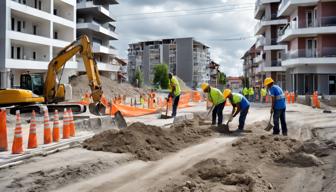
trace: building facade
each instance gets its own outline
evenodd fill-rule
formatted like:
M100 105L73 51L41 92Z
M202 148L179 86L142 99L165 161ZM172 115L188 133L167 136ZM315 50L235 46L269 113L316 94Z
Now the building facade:
M116 55L116 49L113 47L112 42L118 39L118 35L114 32L116 28L114 23L115 19L111 13L110 6L114 5L119 3L115 0L77 0L77 37L78 37L84 34L90 38L92 42L92 46L95 58L97 62L99 71L101 72L101 74L114 80L118 80L118 74L121 70L120 65L117 65L118 61L115 59ZM79 71L84 71L85 69L83 64L80 58L76 59L79 63Z
M175 74L183 80L189 87L197 87L203 82L209 82L210 78L210 71L208 67L210 59L209 47L191 38L177 38L175 39L166 39L154 41L149 41L130 44L128 51L128 72L129 80L132 81L135 76L135 72L137 68L141 69L144 75L144 80L146 84L151 84L154 77L154 67L158 64L167 64L169 67L169 71Z
M316 91L324 95L336 95L336 0L321 1L317 0L293 0L271 1L261 0L256 2L256 7L255 18L262 18L264 14L267 19L267 10L270 10L271 18L272 25L269 27L271 30L267 33L267 27L264 27L266 31L261 34L261 30L258 26L262 26L266 22L260 21L256 27L256 35L259 35L255 46L258 51L256 55L251 58L244 57L244 67L248 62L258 66L256 71L244 74L252 81L256 81L252 78L264 79L267 76L274 78L279 85L290 91L295 91L298 95L311 94ZM272 21L272 14L275 21ZM269 33L271 38L267 38ZM273 25L276 22L275 28Z
M28 71L31 73L45 73L48 67L49 62L62 48L66 46L76 38L76 0L51 0L47 1L41 0L0 0L0 22L1 26L0 31L0 88L7 88L19 86L20 80L20 75ZM77 71L77 64L74 59L67 63L64 72L64 77L71 75ZM63 82L69 80L66 78L62 78Z
M278 16L283 17L288 17L289 23L281 31L278 41L280 43L288 43L288 50L282 62L283 66L287 68L287 72L286 77L287 81L286 86L288 90L293 90L300 94L312 94L313 91L317 91L322 94L327 95L336 95L336 1L334 0L325 1L311 0L306 1L290 0L285 0L281 2L278 11Z
M255 34L257 37L255 48L259 50L255 58L255 63L259 65L255 72L258 79L264 79L267 75L267 77L271 77L281 86L285 86L285 76L286 68L282 66L282 58L286 51L287 45L283 43L278 42L277 39L279 35L279 31L283 29L288 22L287 18L284 16L278 16L278 8L281 0L257 0L255 7L255 13L254 17L258 20L258 22L255 27ZM260 86L260 83L256 85Z
M257 87L261 87L262 85L262 75L261 70L260 70L262 66L257 63L260 63L262 59L260 52L260 50L257 50L255 44L246 52L245 53L241 59L243 59L243 73L244 77L248 77L248 86Z

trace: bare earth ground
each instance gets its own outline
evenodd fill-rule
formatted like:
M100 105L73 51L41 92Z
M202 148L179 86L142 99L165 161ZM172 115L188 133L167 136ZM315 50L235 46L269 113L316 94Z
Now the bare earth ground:
M80 148L73 149L45 157L34 158L28 163L0 171L0 191L7 191L156 191L226 191L230 192L241 191L280 191L291 192L295 191L312 192L332 192L336 187L335 181L336 177L336 145L335 114L325 114L320 110L315 110L305 106L295 104L288 107L287 118L290 138L279 136L272 136L262 130L266 123L269 113L269 109L256 104L251 110L248 116L246 129L252 130L252 133L244 133L241 138L234 135L222 135L218 133L204 135L200 134L192 141L184 143L182 137L170 137L177 134L165 135L167 140L182 139L177 145L167 145L163 148L153 136L149 143L133 142L144 137L144 132L133 139L125 140L118 145L117 141L112 145L100 143L100 147L91 149L111 152L92 151ZM139 145L140 152L121 147L127 142L129 146ZM153 146L165 150L154 150L159 156L141 156L149 151L153 154ZM112 138L120 141L118 134L114 133ZM236 119L230 128L234 130L237 125ZM125 152L130 151L130 155L124 153L118 154L112 152ZM193 129L197 127L207 129L203 126L192 125ZM131 138L135 135L128 135L127 138ZM163 130L157 130L160 134ZM173 150L168 150L170 146Z

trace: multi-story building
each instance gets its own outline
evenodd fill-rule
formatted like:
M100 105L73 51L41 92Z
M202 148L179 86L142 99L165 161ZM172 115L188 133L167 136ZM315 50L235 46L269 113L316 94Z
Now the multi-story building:
M326 1L320 0L283 0L280 5L278 11L278 17L289 17L289 23L281 30L281 34L278 38L279 43L288 43L288 51L284 58L283 57L282 65L287 68L287 81L286 85L287 89L295 91L299 94L312 94L312 92L317 90L320 93L326 95L336 95L336 0L330 0Z
M140 68L144 74L144 80L146 84L151 84L154 77L154 67L158 64L167 64L169 67L169 71L175 74L183 80L189 87L196 87L203 82L209 82L210 78L210 71L208 67L210 59L209 47L191 38L177 38L175 39L166 39L154 41L149 41L130 44L128 51L128 74L130 82L134 79L136 68Z
M227 80L227 87L236 91L240 91L242 87L242 79L239 77L228 77Z
M253 44L248 51L247 50L241 59L243 60L243 73L244 77L248 79L248 86L259 87L263 86L262 85L261 81L262 77L262 67L264 67L260 64L257 63L259 63L263 60L262 56L260 53L260 51L255 48L256 46L257 45Z
M121 70L119 65L117 65L115 59L116 53L116 49L112 45L113 40L117 40L118 36L115 32L116 27L114 26L115 18L111 15L110 5L118 4L117 0L77 0L77 36L85 34L91 39L92 43L93 52L98 65L98 68L102 75L106 76L114 80L116 80L118 76L118 72ZM79 58L78 60L79 64L79 70L84 72L84 66Z
M259 20L255 27L255 33L258 37L255 45L256 49L260 49L260 54L256 58L256 64L258 64L258 69L256 72L261 79L265 78L266 76L271 77L281 86L285 86L285 74L286 68L283 67L281 61L285 53L287 48L286 44L279 43L277 40L279 33L284 27L288 22L287 18L281 15L277 16L280 0L257 0L255 7L255 19Z
M20 80L20 75L28 71L31 73L45 73L49 62L62 48L66 46L76 38L76 4L75 0L51 0L47 1L41 0L0 0L0 65L0 88L6 88L19 86ZM62 81L67 82L67 77L77 71L77 64L74 59L66 64Z

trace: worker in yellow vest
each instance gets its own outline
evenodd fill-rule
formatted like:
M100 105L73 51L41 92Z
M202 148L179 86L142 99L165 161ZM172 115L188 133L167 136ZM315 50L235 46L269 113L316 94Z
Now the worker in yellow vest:
M254 88L252 87L251 86L248 90L249 101L252 102L254 101Z
M219 126L222 125L223 119L223 110L225 105L225 101L224 97L222 93L219 89L212 87L208 84L206 83L202 83L201 86L201 90L202 88L203 92L208 94L208 100L213 103L212 110L212 125L215 125L217 117L218 117L218 121L217 125Z
M262 88L260 92L261 98L261 102L262 104L265 100L265 98L267 94L267 92L266 88Z
M177 109L180 97L181 91L180 85L177 78L171 73L169 73L169 88L170 92L168 98L169 100L170 96L173 100L172 113L172 117L175 117L177 112Z
M242 94L246 97L248 97L248 88L246 87L244 87L242 91Z

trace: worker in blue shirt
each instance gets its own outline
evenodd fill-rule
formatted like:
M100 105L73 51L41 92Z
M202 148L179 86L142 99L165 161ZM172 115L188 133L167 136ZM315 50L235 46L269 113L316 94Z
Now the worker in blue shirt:
M272 99L272 104L271 113L273 113L273 123L274 121L273 134L277 136L280 132L279 125L279 118L281 122L282 135L287 136L287 128L285 115L286 109L286 99L282 89L277 85L275 85L273 79L269 77L264 80L264 86L267 87L267 88Z
M231 116L229 120L230 123L236 115L239 113L240 113L239 121L239 125L237 130L235 131L238 132L243 132L246 118L249 110L250 104L248 100L242 94L236 93L231 93L233 92L229 89L225 89L223 93L225 101L228 98L233 107Z

